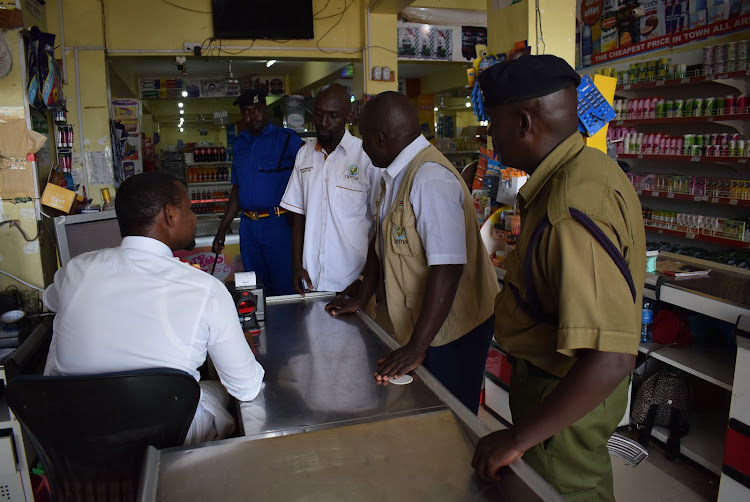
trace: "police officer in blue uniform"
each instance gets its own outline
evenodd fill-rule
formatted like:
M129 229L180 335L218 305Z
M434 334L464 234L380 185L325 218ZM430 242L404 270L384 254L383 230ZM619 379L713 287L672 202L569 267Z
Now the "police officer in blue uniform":
M268 296L293 294L291 269L292 257L291 227L287 211L279 206L293 168L296 155L303 142L294 131L270 124L265 90L255 89L245 92L233 102L239 106L246 129L235 139L233 147L234 160L231 175L232 188L227 208L213 243L213 250L216 254L223 249L226 232L237 213L242 212L240 228L240 246L244 269L255 272L259 282L264 285Z

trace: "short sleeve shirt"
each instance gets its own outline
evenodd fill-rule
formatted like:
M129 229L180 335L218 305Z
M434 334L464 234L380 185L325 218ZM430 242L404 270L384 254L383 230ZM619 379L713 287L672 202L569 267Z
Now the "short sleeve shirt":
M306 217L303 253L303 265L313 283L310 287L318 291L342 291L361 275L366 260L371 231L374 226L375 201L379 192L382 170L372 165L369 158L362 149L362 141L346 131L337 147L330 153L325 152L318 143L308 143L299 150L292 175L281 202L282 207Z
M464 213L463 209L464 195L461 183L450 171L440 164L429 162L421 165L415 176L409 198L415 214L417 230L423 245L429 266L467 263ZM391 208L405 175L406 168L413 158L430 143L421 135L402 150L393 162L387 167L383 176L385 191L381 205L379 219L380 223Z
M233 147L234 158L231 175L232 185L238 185L239 205L242 210L253 211L264 211L280 205L280 201L289 180L297 153L303 142L294 131L269 124L259 135L253 135L246 129L235 139Z
M645 275L645 239L640 202L631 184L617 164L601 152L585 146L580 133L575 133L560 144L539 166L519 193L522 225L516 248L506 260L505 286L496 299L496 338L503 350L561 378L574 363L579 349L636 354L639 343L642 293ZM557 323L534 318L518 304L510 286L514 286L523 298L529 301L524 286L523 266L526 256L530 256L532 275L543 313L557 319ZM569 206L583 212L608 238L623 257L632 278L635 294L613 259L590 231L569 214ZM527 254L531 235L546 213L551 222L531 254Z

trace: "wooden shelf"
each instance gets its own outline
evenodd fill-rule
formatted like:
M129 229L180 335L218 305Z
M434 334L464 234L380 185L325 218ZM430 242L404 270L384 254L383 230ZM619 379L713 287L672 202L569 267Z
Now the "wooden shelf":
M702 75L680 78L642 82L620 85L616 87L616 91L633 91L643 89L651 89L663 87L677 87L689 84L724 83L722 80L750 78L750 71L738 71L736 72L724 73L711 76Z
M618 159L631 159L638 160L642 159L647 160L655 160L673 162L684 162L719 163L742 164L746 164L750 163L750 157L702 156L676 155L635 154L617 154Z
M636 193L640 196L659 198L664 198L676 200L680 200L694 202L706 202L720 205L739 206L750 207L750 200L726 197L716 197L692 195L664 191L640 189L636 188Z
M726 347L711 347L693 346L677 347L665 346L655 343L640 343L639 352L646 353L651 350L648 356L652 357L725 389L731 391L733 386L735 363L735 354Z
M720 244L725 246L743 249L750 249L750 243L745 241L716 236L686 232L675 230L646 225L644 225L646 232L649 232L686 238L693 240Z
M716 474L721 474L725 438L728 420L728 410L723 409L700 413L695 413L689 418L690 429L687 435L681 438L680 451L684 456L705 467ZM670 434L667 428L655 426L652 430L652 436L665 444Z
M742 114L720 115L690 117L668 117L646 118L624 119L616 119L610 122L611 125L619 126L626 125L662 124L697 123L708 123L730 121L741 121L750 120L750 113Z

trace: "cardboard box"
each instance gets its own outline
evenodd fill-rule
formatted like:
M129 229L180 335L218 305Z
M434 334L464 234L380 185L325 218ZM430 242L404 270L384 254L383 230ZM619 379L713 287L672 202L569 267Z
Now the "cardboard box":
M48 183L45 188L41 198L41 202L42 204L51 208L56 209L66 214L70 212L72 206L77 194L70 190L63 188L52 183Z

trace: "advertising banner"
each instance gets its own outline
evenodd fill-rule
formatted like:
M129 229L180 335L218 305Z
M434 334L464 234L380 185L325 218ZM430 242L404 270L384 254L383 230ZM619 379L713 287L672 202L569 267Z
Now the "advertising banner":
M750 28L750 0L644 0L638 1L616 0L577 0L577 17L580 40L581 66L586 67L654 50L683 45L721 35Z
M205 272L211 275L212 269L215 277L223 282L234 281L234 276L235 272L243 272L244 270L241 257L239 244L227 244L216 260L216 265L214 270L215 255L212 251L210 246L202 247L197 247L190 251L174 251L174 256L198 266Z

